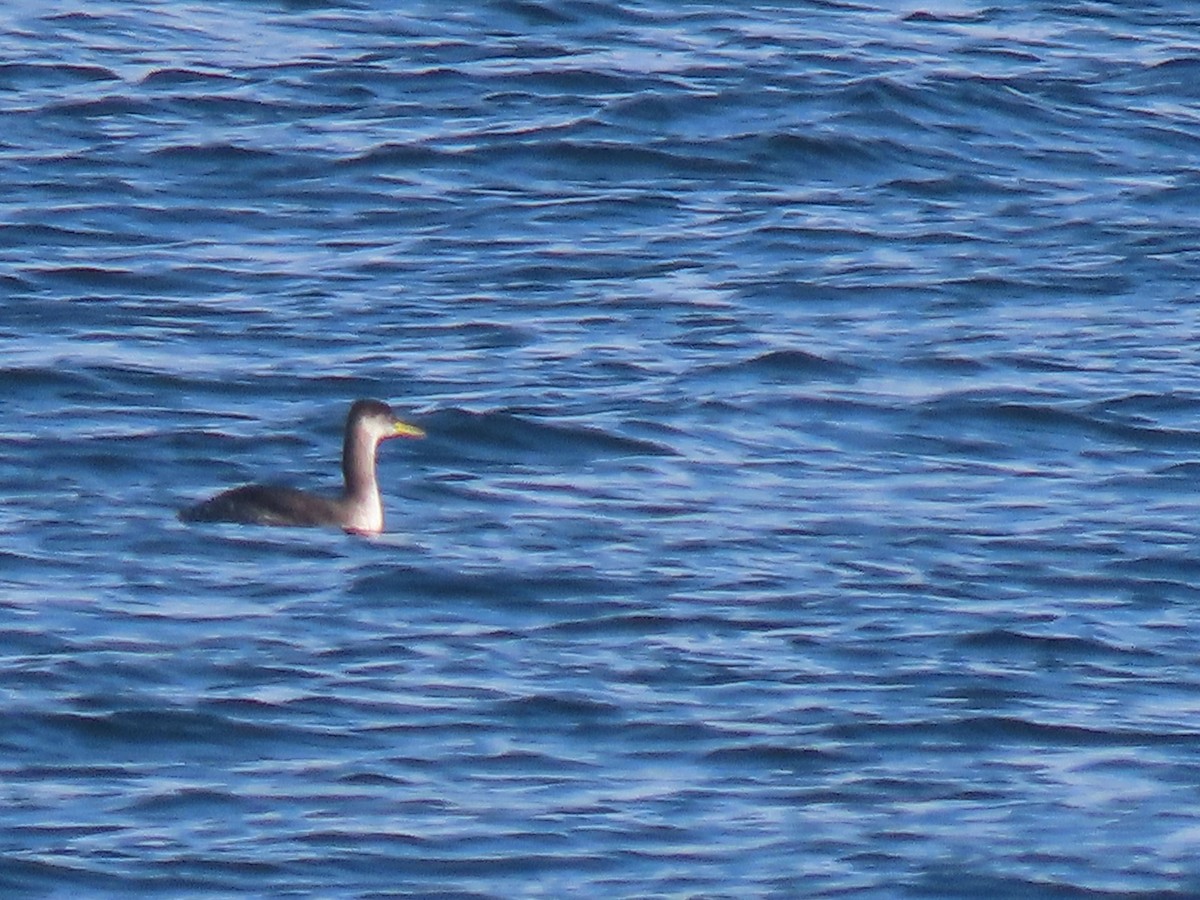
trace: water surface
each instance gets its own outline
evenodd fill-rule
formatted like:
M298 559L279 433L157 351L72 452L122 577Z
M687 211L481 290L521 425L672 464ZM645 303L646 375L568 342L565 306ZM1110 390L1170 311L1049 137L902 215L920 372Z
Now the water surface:
M953 0L900 7L820 2L752 6L550 1L466 4L285 3L13 4L1 12L0 197L0 680L0 886L13 895L813 896L1189 896L1200 892L1195 483L1200 467L1197 280L1200 22L1190 4L1028 3L1013 11ZM220 488L259 478L336 488L342 417L356 396L386 398L429 431L427 441L387 444L379 463L390 527L378 540L307 530L182 525L174 511Z

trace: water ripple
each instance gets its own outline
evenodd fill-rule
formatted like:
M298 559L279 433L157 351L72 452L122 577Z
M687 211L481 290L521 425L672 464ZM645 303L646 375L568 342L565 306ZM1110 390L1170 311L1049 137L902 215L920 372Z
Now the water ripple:
M1183 4L890 8L870 3L711 7L562 0L510 0L454 10L421 1L397 12L340 2L0 10L3 195L0 217L4 413L0 444L0 644L4 645L2 889L22 894L220 893L491 896L1197 894L1195 764L1197 379L1189 349L1197 332L1195 14ZM379 396L414 414L429 438L383 449L378 470L390 531L370 541L334 532L183 526L174 511L210 490L253 479L337 489L342 415L355 396Z

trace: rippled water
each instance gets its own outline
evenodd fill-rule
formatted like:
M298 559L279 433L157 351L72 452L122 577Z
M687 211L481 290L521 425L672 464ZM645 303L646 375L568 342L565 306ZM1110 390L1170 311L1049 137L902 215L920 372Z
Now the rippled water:
M0 501L0 885L6 894L586 896L1064 896L1200 894L1200 700L1195 483L1199 472L1200 16L1190 3L862 4L815 2L758 6L549 0L481 3L14 3L1 11ZM322 531L181 524L174 511L227 485L263 478L335 487L343 412L360 395L388 399L430 432L427 441L386 445L380 465L390 529L373 541Z

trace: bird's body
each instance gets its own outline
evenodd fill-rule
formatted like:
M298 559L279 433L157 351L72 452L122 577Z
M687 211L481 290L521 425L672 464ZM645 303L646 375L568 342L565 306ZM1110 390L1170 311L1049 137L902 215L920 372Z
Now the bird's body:
M342 525L345 515L341 498L326 497L287 486L266 484L247 484L221 493L182 512L181 516L187 521L218 521L270 525L323 526Z
M379 443L391 437L422 437L421 429L400 421L386 404L372 400L358 400L352 406L346 422L342 460L344 487L339 497L328 497L284 486L260 484L245 485L226 491L181 512L180 519L191 522L228 522L267 525L339 527L354 533L375 534L384 530L384 513L376 476L376 453Z

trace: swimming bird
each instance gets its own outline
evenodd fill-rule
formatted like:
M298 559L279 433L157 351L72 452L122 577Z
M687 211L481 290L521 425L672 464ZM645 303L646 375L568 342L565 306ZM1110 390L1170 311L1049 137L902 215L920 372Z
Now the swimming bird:
M229 522L250 524L294 526L337 526L351 533L376 534L384 529L384 512L376 476L376 457L378 445L384 440L396 437L424 437L423 429L399 420L389 406L377 400L360 399L352 403L345 426L342 463L344 486L340 496L328 497L278 485L252 484L231 489L180 512L179 517L186 522Z

